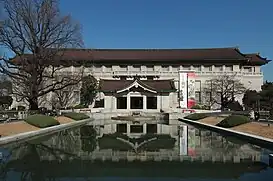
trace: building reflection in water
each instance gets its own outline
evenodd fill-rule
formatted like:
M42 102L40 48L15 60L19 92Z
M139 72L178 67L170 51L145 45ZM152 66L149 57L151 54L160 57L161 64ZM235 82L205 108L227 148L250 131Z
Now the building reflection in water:
M51 176L53 177L69 175L73 168L76 175L89 174L87 168L91 168L97 172L90 172L91 175L101 173L101 164L104 164L103 168L121 168L132 167L135 169L140 169L144 172L144 167L148 171L150 167L162 170L156 174L163 174L162 168L168 169L173 168L167 175L174 174L172 171L177 170L181 177L191 173L180 173L179 168L183 168L187 170L199 168L208 169L206 172L211 172L209 178L216 175L215 169L223 169L222 176L231 171L240 175L241 172L256 171L260 170L268 166L260 162L263 150L250 144L238 140L231 137L224 137L214 132L185 125L180 126L174 125L154 124L130 125L122 123L123 124L111 124L103 126L84 126L79 129L64 131L54 135L33 140L19 145L11 145L1 150L6 152L6 162L2 161L1 172L2 177L6 177L12 172L16 172L26 178L31 176L24 173L31 173L33 179L38 180L42 178ZM121 170L112 174L130 174L125 170ZM53 170L52 168L62 170L62 173ZM142 167L137 166L138 162L142 164ZM155 170L150 172L155 174ZM236 172L241 170L240 174ZM197 177L199 173L195 173ZM131 176L135 174L131 173Z

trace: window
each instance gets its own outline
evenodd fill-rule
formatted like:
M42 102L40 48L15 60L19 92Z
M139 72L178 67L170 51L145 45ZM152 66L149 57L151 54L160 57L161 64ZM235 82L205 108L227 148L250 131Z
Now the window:
M149 64L146 68L147 71L152 71L150 72L154 71L154 66L150 65Z
M139 65L133 65L132 69L133 67L133 71L141 71L141 66Z
M107 64L104 68L104 72L111 72L112 70L112 66L108 65Z
M104 108L104 99L100 99L102 100L96 100L95 103L94 108Z
M201 66L194 66L194 70L197 71L201 71Z
M101 66L99 65L94 65L93 67L93 71L98 72L102 71L101 70Z
M175 72L179 71L179 66L174 65L173 67L172 65L172 71Z
M153 133L153 134L157 133L157 124L147 124L147 133Z
M130 105L131 103L130 108L133 109L143 109L143 97L130 97Z
M252 72L252 67L244 67L244 72Z
M195 91L195 99L197 103L201 103L201 92L199 91Z
M183 66L183 70L190 70L192 68L189 66Z
M225 67L225 71L230 72L234 71L233 70L233 66L231 65L226 65Z
M223 71L223 66L221 66L217 65L216 67L215 65L215 71Z
M130 127L131 133L143 133L143 125L131 125Z
M162 71L169 71L169 66L165 65L162 66Z
M127 133L127 124L118 124L116 125L117 133Z
M147 97L147 109L157 109L157 97Z
M127 97L117 97L117 109L127 109Z
M204 65L204 70L207 71L212 71L212 66L208 65L206 65L205 67Z
M120 65L119 68L120 66L120 71L127 71L127 66L125 65Z

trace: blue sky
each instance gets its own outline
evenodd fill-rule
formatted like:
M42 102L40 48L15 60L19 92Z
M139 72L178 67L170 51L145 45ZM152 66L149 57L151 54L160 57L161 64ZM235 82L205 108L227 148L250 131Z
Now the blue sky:
M61 11L65 14L69 13L78 21L82 24L83 30L83 36L86 48L192 48L215 47L232 47L239 46L241 51L245 53L260 52L262 56L273 59L273 17L272 12L273 4L273 0L76 0L61 0ZM265 79L273 81L273 74L270 73L273 67L273 62L263 67Z
M61 10L65 13L69 13L83 25L83 35L86 48L191 48L214 47L232 47L239 46L241 51L245 53L254 52L258 52L269 59L273 59L273 16L272 12L273 4L273 0L77 0L61 0ZM273 74L270 73L273 67L273 62L263 68L265 79L273 81Z

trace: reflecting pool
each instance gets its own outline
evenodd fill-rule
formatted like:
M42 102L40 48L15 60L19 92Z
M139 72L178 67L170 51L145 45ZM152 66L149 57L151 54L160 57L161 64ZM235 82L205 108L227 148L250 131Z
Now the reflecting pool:
M273 170L269 165L269 161L268 154L273 152L239 140L232 137L226 137L210 131L186 125L179 126L175 125L153 124L142 125L142 128L136 125L116 124L108 124L110 125L85 126L71 130L66 130L50 136L38 138L18 145L14 144L1 148L0 180L13 181L19 180L25 181L30 180L34 181L47 180L49 181L58 180L66 181L71 180L83 181L96 180L190 180L195 181L200 180L232 180L263 181L273 181Z

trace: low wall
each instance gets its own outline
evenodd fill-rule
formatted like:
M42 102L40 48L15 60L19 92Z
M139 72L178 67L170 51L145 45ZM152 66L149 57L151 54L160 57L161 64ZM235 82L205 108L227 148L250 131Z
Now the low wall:
M221 134L232 136L239 138L252 144L260 146L268 149L273 150L273 139L271 139L255 135L241 132L232 130L227 128L222 128L220 127L207 124L196 121L194 121L184 118L178 120L181 121L185 123L193 125L204 128L208 130L209 130L220 133Z
M55 126L50 127L46 128L41 128L43 129L27 132L18 134L10 136L0 138L0 146L4 146L4 145L16 143L16 144L29 140L34 139L38 137L46 136L54 133L68 129L70 129L79 126L84 125L93 120L94 119L84 119L86 120L82 120L69 123Z

